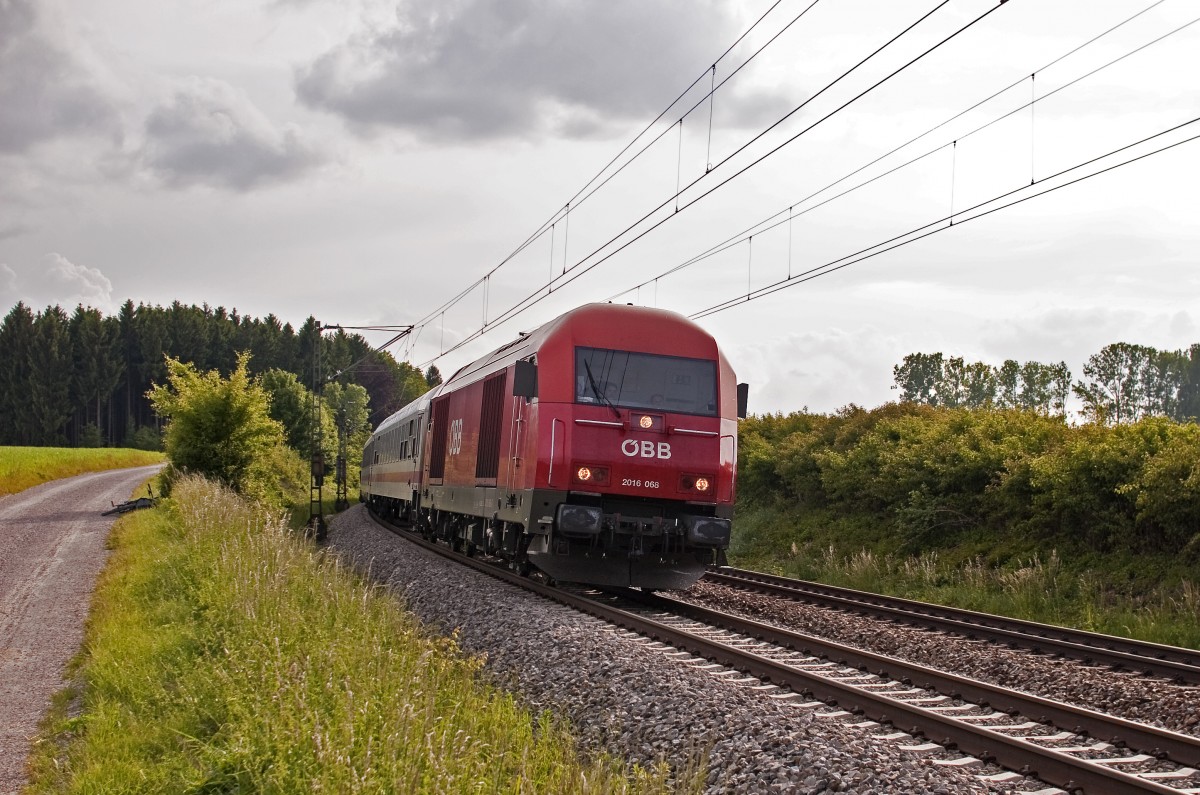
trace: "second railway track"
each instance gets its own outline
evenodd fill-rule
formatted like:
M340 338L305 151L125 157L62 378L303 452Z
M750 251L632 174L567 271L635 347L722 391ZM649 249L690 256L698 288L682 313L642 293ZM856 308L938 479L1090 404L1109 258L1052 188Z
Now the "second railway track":
M709 569L705 576L706 581L870 616L1024 649L1156 676L1187 684L1200 684L1200 651L969 611L727 567Z

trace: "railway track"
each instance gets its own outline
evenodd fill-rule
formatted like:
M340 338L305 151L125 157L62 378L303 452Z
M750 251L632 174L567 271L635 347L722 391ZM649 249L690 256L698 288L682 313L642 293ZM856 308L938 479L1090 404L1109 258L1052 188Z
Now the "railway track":
M769 683L763 690L781 688L772 696L814 707L835 707L826 717L861 715L862 720L896 727L884 740L921 736L937 744L911 742L910 751L928 751L941 746L967 755L939 762L968 768L992 761L1011 772L989 777L996 783L1029 775L1069 791L1087 794L1136 792L1200 794L1200 739L1009 690L708 609L628 589L576 590L555 588L482 561L468 558L387 524L382 525L409 540L479 570L677 649L672 655L689 658L694 664L724 666L718 675L744 674Z
M727 567L711 568L704 576L705 581L796 600L914 626L918 626L1041 653L1056 655L1091 664L1106 665L1118 670L1134 671L1187 684L1200 684L1200 651L1128 639L947 607Z

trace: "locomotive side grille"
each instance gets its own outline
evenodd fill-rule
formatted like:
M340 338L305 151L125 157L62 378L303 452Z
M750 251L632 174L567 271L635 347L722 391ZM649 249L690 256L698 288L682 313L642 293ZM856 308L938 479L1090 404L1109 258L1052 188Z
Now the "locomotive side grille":
M500 448L501 422L503 411L504 388L508 372L504 371L489 378L484 382L480 419L476 478L497 478Z
M432 437L430 452L430 464L429 475L430 479L440 479L444 477L447 450L449 397L437 401L433 404Z

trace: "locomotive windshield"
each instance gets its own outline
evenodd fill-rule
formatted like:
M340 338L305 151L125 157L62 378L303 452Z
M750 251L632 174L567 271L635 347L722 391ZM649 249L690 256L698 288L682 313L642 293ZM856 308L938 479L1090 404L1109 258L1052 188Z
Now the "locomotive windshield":
M578 403L604 403L619 407L710 416L717 415L716 361L580 347L575 350L575 396Z

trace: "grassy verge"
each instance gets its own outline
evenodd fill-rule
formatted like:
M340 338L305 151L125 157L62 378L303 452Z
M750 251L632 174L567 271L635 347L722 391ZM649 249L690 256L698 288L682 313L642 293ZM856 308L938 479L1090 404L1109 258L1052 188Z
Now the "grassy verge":
M666 770L626 770L614 759L580 760L564 727L526 713L508 695L479 684L480 660L463 656L452 641L429 634L387 594L362 582L289 532L281 519L268 519L229 492L194 478L183 478L161 507L123 517L113 532L113 554L98 587L73 690L63 695L33 758L31 792L173 792L650 793L672 791Z
M1190 648L1200 648L1200 580L1177 561L1164 555L1101 554L1065 539L1051 548L1036 547L1023 535L964 537L952 547L928 550L918 555L906 554L896 537L870 520L816 511L802 514L761 507L740 506L729 559L733 565L852 588Z
M54 448L32 447L0 447L0 495L16 493L48 481L69 477L88 472L160 463L165 459L162 453L139 450L115 448Z

